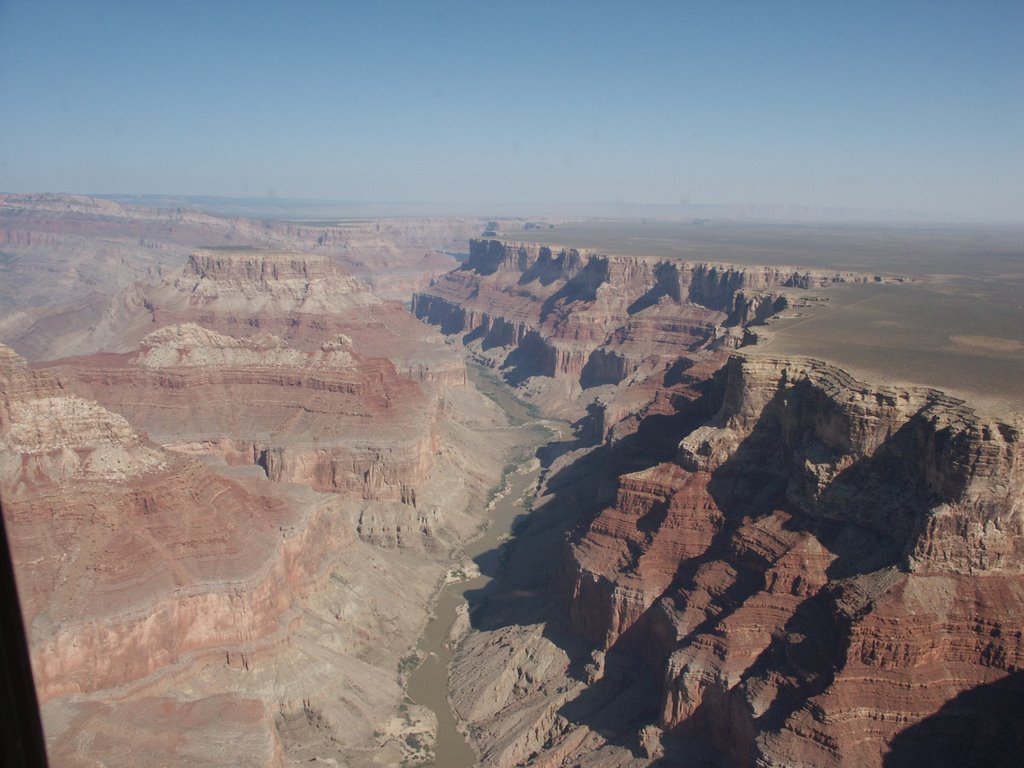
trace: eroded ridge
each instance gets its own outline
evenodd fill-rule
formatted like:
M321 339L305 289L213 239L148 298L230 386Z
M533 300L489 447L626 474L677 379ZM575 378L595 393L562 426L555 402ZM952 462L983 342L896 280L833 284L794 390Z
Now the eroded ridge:
M791 292L836 283L881 279L855 273L816 271L770 267L756 268L611 255L494 240L471 240L469 258L462 267L443 276L413 298L413 313L449 333L465 334L468 340L479 339L484 350L502 348L506 351L495 361L512 370L514 382L533 375L562 378L582 388L618 383L677 359L681 350L737 348L748 340L745 330L789 306Z
M452 697L488 764L638 766L657 761L727 765L908 765L916 753L945 764L968 749L1003 760L1024 750L1011 736L993 754L983 734L1006 733L1016 708L1003 706L1020 686L1024 625L1024 464L1020 415L993 417L935 388L887 385L858 379L832 363L770 352L759 325L797 307L804 289L881 279L861 274L664 261L491 241L474 241L467 263L415 297L414 311L464 341L536 402L555 411L574 402L577 415L592 388L576 442L555 456L529 526L522 530L502 583L476 607L477 631L466 638L457 661Z
M525 435L508 427L500 409L467 384L462 357L397 304L329 295L346 279L321 259L235 248L209 265L200 259L156 288L137 286L125 295L116 351L64 359L31 368L8 348L2 348L0 484L22 590L50 755L64 766L129 760L140 766L175 763L268 766L320 757L356 766L429 758L433 736L432 713L404 702L400 659L416 644L436 584L451 567L450 554L480 527L485 494ZM333 305L302 312L304 299L324 294ZM199 721L214 716L225 725L216 735ZM160 316L156 298L175 310Z
M167 326L144 337L137 352L66 359L50 366L68 385L119 412L163 444L189 454L218 456L230 463L259 465L271 480L302 483L317 490L352 494L365 499L389 499L415 505L417 489L426 481L440 446L437 424L445 407L441 392L401 376L388 359L366 357L354 351L352 341L342 333L311 351L296 348L268 332L238 339L191 323Z
M461 698L486 756L497 764L543 764L568 758L582 765L643 765L655 758L726 765L904 765L922 753L936 758L989 748L983 735L1015 715L1004 706L1024 660L1024 471L1020 417L985 418L962 401L935 390L868 384L824 362L736 353L712 382L712 416L682 438L675 458L620 475L612 503L577 524L560 566L549 573L557 596L541 625L499 621L466 644L464 662L488 670L483 648L509 646L519 675L516 686L497 686L497 696ZM588 499L584 486L571 491L573 473L585 473L585 457L563 469L564 484L548 493L552 517L568 499ZM1012 737L994 754L997 762L1020 752Z
M351 530L324 504L303 515L287 497L258 491L208 471L192 460L168 452L136 433L124 418L67 391L50 375L29 370L21 358L2 346L0 451L5 520L16 558L23 609L29 626L33 666L41 703L111 688L125 690L175 666L223 658L224 647L253 651L285 626L297 596L313 582L327 549L343 549L354 540ZM228 716L227 731L252 741L239 757L246 764L273 764L281 754L271 711L260 701L229 694L217 706L241 717ZM295 559L308 535L322 542L308 560ZM301 525L306 533L289 541L279 533L281 526ZM200 756L208 747L201 738L191 743ZM174 705L169 702L162 716L175 720Z

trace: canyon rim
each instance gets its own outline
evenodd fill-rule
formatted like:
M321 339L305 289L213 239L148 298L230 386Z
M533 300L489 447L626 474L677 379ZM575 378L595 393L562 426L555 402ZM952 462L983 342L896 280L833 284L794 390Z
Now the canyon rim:
M958 272L927 268L949 233L808 230L805 247L854 238L846 259L750 258L759 234L738 226L693 259L643 247L603 247L598 226L591 249L558 242L562 223L463 218L300 223L267 221L61 195L9 195L0 204L3 289L0 293L0 485L52 765L431 765L439 715L406 695L420 639L441 585L482 573L492 581L468 588L447 640L453 654L445 700L480 764L490 766L794 766L1019 765L1024 650L1024 483L1020 279L1017 235L988 234L981 256ZM471 558L465 548L487 523L496 493L533 470L509 536ZM918 261L857 259L856 239L914 238ZM687 224L673 242L702 242L707 225ZM974 313L942 312L968 293L979 297Z

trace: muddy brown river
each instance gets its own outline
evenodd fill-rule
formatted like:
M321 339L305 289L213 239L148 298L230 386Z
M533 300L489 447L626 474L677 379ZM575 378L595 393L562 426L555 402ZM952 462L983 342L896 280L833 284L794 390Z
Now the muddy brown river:
M417 647L425 659L411 674L407 683L407 692L412 700L435 711L438 723L434 763L427 765L439 768L470 768L477 765L476 756L459 727L448 700L448 669L453 656L452 650L446 647L459 607L465 603L466 591L481 589L492 579L484 575L446 585L440 592L432 615ZM481 535L467 544L462 551L463 561L470 561L499 547L509 536L517 518L527 513L521 500L531 497L542 469L531 452L505 480L501 494L496 498L488 518L488 525ZM538 418L522 403L509 395L504 386L478 371L470 370L472 379L478 387L508 413L513 423L536 434L536 448L561 436L565 431L563 424Z

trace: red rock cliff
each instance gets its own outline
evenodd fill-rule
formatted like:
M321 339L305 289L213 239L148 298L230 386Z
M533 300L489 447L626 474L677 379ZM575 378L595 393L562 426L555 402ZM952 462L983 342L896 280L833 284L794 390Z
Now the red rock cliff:
M984 418L960 401L933 390L868 385L825 363L752 355L733 357L721 375L719 414L682 441L676 461L622 477L616 504L598 515L573 545L561 584L574 630L601 648L641 657L662 670L660 723L668 743L710 746L723 765L879 765L897 736L965 691L1006 678L1024 663L1024 468L1020 420Z
M441 401L417 383L398 375L390 360L365 357L355 352L346 335L324 343L314 352L302 351L269 334L238 339L190 323L165 327L144 338L138 352L71 359L49 366L72 388L120 413L157 440L190 453L213 453L233 463L259 464L270 479L305 484L317 490L345 493L368 499L389 499L415 504L417 489L426 480L437 445Z
M212 473L193 460L167 452L136 434L124 418L67 391L48 374L28 370L23 360L0 345L0 486L32 647L33 665L41 699L133 683L165 668L213 655L223 659L224 649L250 648L284 628L295 599L319 579L325 558L355 541L351 527L330 502L301 510L284 494L270 494Z
M738 346L743 333L726 330L759 322L786 306L784 291L838 282L869 279L852 273L816 273L784 268L746 268L599 254L591 252L493 240L471 240L468 262L413 296L413 312L447 333L461 333L480 340L484 349L505 348L502 366L517 368L523 374L566 378L584 387L622 381L645 365L660 365L677 358L680 348L693 350L718 345Z

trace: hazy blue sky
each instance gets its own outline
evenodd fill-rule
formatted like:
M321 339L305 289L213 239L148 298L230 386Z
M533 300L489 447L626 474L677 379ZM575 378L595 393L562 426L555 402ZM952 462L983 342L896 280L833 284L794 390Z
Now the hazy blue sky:
M985 218L1024 220L1024 1L890 2L617 3L603 2L256 2L0 0L0 190L306 197L357 201L731 203L802 205L933 211Z

